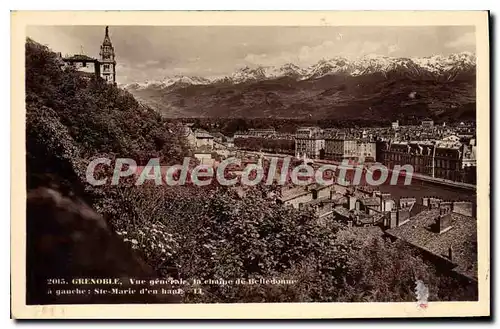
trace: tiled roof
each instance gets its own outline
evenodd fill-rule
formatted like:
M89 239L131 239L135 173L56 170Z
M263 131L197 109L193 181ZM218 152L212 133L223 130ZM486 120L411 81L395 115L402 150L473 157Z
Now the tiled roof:
M211 154L213 152L212 148L208 145L202 145L200 146L195 148L195 153L204 153Z
M320 197L322 198L314 199L312 200L304 203L304 205L314 205L322 203L331 203L334 201L327 197Z
M212 138L214 137L207 132L203 130L196 130L195 133L196 138Z
M332 195L332 202L338 205L346 203L349 200L345 196L341 194L336 193Z
M337 213L342 216L347 217L349 217L351 213L348 209L342 207L340 208L335 208L333 211Z
M365 206L376 206L380 205L380 202L378 198L374 197L370 198L366 198L360 199L360 202Z
M459 142L447 142L441 141L436 144L437 148L450 149L458 150L460 149L462 144Z
M68 61L97 61L97 59L90 57L86 55L80 54L75 54L77 55L72 55L74 56L64 58L63 60Z
M359 216L358 222L361 224L376 224L383 221L383 218L390 215L390 213L388 212L384 212L382 213L378 213L371 215L364 214L361 216Z
M308 185L307 184L307 188L309 191L314 190L321 190L325 188L329 188L334 184L320 184L315 182Z
M281 199L283 202L291 200L303 195L305 195L311 193L310 191L305 190L303 186L297 186L290 184L286 184L288 185L284 185L281 189Z
M472 277L477 277L477 227L476 218L470 217L455 213L451 213L452 219L452 228L447 231L440 234L436 233L428 228L434 223L439 214L440 209L433 209L431 210L423 211L413 217L405 224L399 227L393 228L386 231L389 235L394 236L420 248L424 249L442 257L447 258L450 245L453 251L452 263L457 265L455 270Z
M213 131L212 136L215 137L223 139L226 139L226 136L223 134L219 132L214 132Z
M376 224L377 223L382 221L384 217L386 217L390 216L390 212L384 212L382 213L378 213L374 215L373 216L373 220Z
M415 216L421 212L428 210L428 207L418 203L414 203L411 208L410 213L410 217L414 217Z

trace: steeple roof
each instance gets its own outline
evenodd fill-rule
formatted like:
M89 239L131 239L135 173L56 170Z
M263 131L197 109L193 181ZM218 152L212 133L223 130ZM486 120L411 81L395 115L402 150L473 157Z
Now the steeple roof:
M109 35L109 28L110 27L106 26L105 31L105 35L103 43L103 45L111 46L112 45Z

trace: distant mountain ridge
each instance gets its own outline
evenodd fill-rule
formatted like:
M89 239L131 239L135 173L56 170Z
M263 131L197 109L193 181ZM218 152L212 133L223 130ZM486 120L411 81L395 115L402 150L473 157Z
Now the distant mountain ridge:
M474 54L469 52L463 52L446 56L438 55L429 57L413 58L403 58L374 55L368 55L352 61L342 57L336 57L321 60L317 63L308 67L304 68L292 63L288 63L278 67L272 66L263 66L251 67L247 66L236 71L231 75L224 77L211 79L202 77L177 75L172 77L167 77L160 81L149 81L124 85L125 88L133 89L183 87L190 85L203 85L223 83L230 83L235 84L288 77L297 80L317 79L326 75L339 74L354 76L377 73L387 75L393 73L405 74L410 77L419 78L452 80L456 78L458 73L475 71L476 59Z
M290 63L278 67L268 66L245 67L226 77L209 79L201 77L183 76L168 77L161 81L131 84L123 86L141 101L155 108L167 117L260 117L297 118L305 117L338 119L363 118L374 120L393 120L405 117L430 117L444 120L475 119L475 93L476 59L474 54L466 52L445 56L439 55L420 58L401 58L373 55L365 56L355 60L338 57L322 60L306 68Z

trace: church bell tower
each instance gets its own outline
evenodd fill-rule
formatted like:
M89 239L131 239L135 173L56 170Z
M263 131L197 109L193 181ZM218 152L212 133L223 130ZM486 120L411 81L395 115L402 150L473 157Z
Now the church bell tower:
M107 83L114 84L116 83L116 65L114 48L112 45L109 35L109 28L110 27L106 26L105 31L105 37L100 49L100 75Z

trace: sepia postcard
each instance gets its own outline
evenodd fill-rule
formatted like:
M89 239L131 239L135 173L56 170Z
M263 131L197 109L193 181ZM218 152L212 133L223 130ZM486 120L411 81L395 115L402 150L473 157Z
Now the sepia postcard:
M15 319L76 318L237 319L478 317L490 315L489 13L485 11L233 12L149 12L21 11L12 13L12 118L11 313Z

